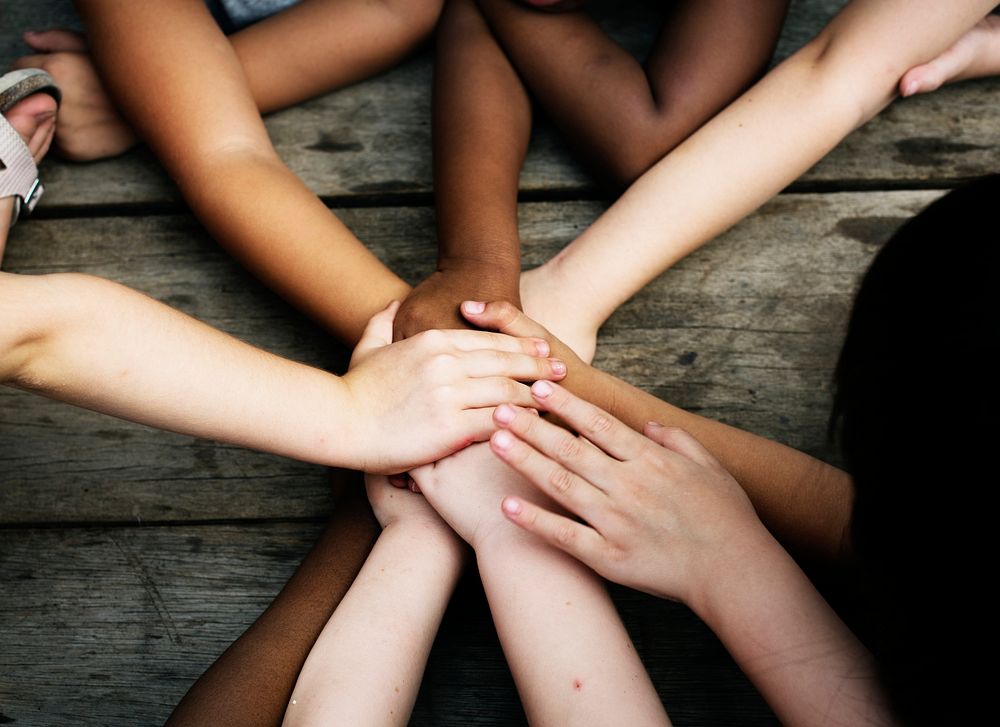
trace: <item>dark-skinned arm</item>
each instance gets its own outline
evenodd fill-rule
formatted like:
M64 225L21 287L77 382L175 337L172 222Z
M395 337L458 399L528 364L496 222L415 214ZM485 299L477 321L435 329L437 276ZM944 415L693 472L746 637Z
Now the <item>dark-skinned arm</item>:
M430 328L451 328L467 326L458 309L461 301L471 299L505 300L519 306L520 250L517 215L518 180L530 136L531 111L527 94L472 0L452 0L446 4L438 30L434 82L433 117L435 193L439 247L438 270L416 288L404 302L396 318L395 338L404 338Z

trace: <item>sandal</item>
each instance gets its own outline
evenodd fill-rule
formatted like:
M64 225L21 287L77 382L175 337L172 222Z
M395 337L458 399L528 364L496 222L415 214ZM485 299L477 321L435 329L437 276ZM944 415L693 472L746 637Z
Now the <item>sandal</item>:
M11 196L16 197L11 226L16 222L22 209L32 210L44 191L39 179L36 165L26 143L3 115L18 102L36 93L42 92L50 95L59 103L62 94L50 75L38 69L23 69L0 76L0 199Z

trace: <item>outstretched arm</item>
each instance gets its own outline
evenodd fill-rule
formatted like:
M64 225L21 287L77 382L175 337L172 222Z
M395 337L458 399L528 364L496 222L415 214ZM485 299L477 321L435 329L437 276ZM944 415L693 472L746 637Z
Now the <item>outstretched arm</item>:
M473 548L498 633L530 723L537 726L632 724L637 725L666 725L669 720L600 579L587 567L522 532L504 520L498 505L505 494L515 491L526 497L535 497L527 483L491 454L487 445L475 445L450 458L412 472L413 478L434 508Z
M369 356L342 378L263 352L129 289L101 279L81 275L21 276L0 272L0 381L68 402L165 429L228 442L319 463L391 472L434 460L490 433L489 408L511 395L530 402L526 388L505 377L510 374L528 381L552 372L551 362L539 355L538 343L471 331L433 332L389 347L394 306L374 317L359 348Z
M771 198L823 157L847 135L891 103L903 72L938 55L978 21L996 4L990 0L967 0L946 4L931 0L853 0L816 38L776 68L641 177L604 215L544 267L548 309L560 311L566 320L583 318L593 331L639 289L690 252L714 238ZM561 330L551 316L546 320L558 336Z
M655 421L685 429L698 438L744 488L765 525L796 555L835 561L847 556L846 534L853 500L853 483L847 473L797 450L725 424L682 410L617 378L583 363L561 342L519 310L505 304L465 303L462 312L476 325L514 335L540 337L549 340L554 354L567 362L567 376L562 382L568 390L612 414L637 431L642 431L647 422Z
M509 430L496 433L491 441L495 453L562 506L585 520L584 524L539 507L520 497L507 497L502 506L510 519L554 546L570 553L611 579L663 597L681 600L694 610L718 636L785 725L893 724L871 655L830 608L796 564L763 527L737 482L695 439L682 430L649 424L643 437L599 409L560 388L541 382L535 385L539 406L562 417L580 436L561 429L524 410L501 406L495 418Z
M406 490L393 488L384 477L367 476L369 497L383 530L365 564L319 636L301 671L282 723L287 727L337 724L357 726L387 727L407 725L430 649L465 559L465 544L441 520L422 497Z
M434 73L433 122L435 195L439 249L438 270L416 288L402 304L396 327L397 340L430 328L453 328L466 326L458 307L466 299L507 300L519 306L520 246L518 231L517 202L519 174L526 154L530 132L531 110L525 89L472 0L448 0L438 30Z
M78 0L96 63L111 94L139 134L149 144L178 186L197 217L217 240L266 283L350 343L358 339L368 318L392 300L404 298L409 286L388 270L312 193L279 159L269 140L240 61L200 0L173 0L168 3L138 3L125 0Z
M777 42L788 0L742 3L725 0L689 0L673 3L647 62L643 65L604 32L585 10L553 13L540 12L517 0L477 0L496 36L542 108L561 131L598 172L605 183L616 190L625 187L744 90L765 70Z

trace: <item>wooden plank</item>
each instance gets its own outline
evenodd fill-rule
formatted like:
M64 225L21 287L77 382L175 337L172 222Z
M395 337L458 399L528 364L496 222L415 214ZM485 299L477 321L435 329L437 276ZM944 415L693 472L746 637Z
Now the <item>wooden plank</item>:
M823 456L832 457L826 438L830 378L855 283L877 247L897 224L938 194L930 191L881 193L781 196L715 243L692 256L629 301L604 327L596 364L676 404ZM2 388L0 406L0 523L178 520L259 517L305 517L328 513L327 480L323 469L153 431ZM211 243L187 217L29 221L17 228L10 244L7 269L16 272L82 271L121 281L266 349L315 365L335 365L341 353L323 335L259 285ZM388 264L410 281L420 280L432 267L434 234L431 211L425 208L341 209L337 212ZM526 267L538 265L586 227L602 208L596 202L522 204L521 223Z
M281 158L319 195L330 198L430 193L432 180L430 134L430 56L427 52L378 77L268 117L267 124ZM1000 80L989 80L949 87L931 95L899 102L877 119L854 134L803 178L803 182L847 188L919 185L978 176L994 171L1000 161ZM146 204L177 203L178 195L147 150L138 150L117 159L86 165L69 164L50 159L42 165L48 191L41 210L108 204ZM521 189L535 193L593 194L595 190L589 178L548 124L540 123L521 179ZM657 25L658 12L642 2L601 4L607 27L624 45L639 52L648 46ZM821 28L843 2L839 0L804 0L794 3L777 57L788 55ZM66 0L47 0L20 7L4 26L0 46L10 57L20 53L14 34L37 18L54 18Z
M161 724L188 687L214 659L267 605L319 532L315 524L278 524L269 526L11 530L0 533L0 577L6 585L0 594L0 722L26 727L74 723L113 725ZM775 724L772 716L709 631L682 606L618 588L614 593L638 648L677 725ZM492 626L484 598L473 574L462 583L438 637L412 725L524 725L523 715Z

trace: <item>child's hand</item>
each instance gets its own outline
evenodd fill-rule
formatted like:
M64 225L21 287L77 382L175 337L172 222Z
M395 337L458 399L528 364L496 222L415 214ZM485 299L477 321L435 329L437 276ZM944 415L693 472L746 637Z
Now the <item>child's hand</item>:
M426 531L428 536L439 536L446 539L459 539L423 496L408 489L394 487L384 475L365 474L366 492L376 517L383 529L396 524L419 528Z
M513 337L477 331L430 331L389 346L393 319L398 303L373 317L355 351L350 371L342 378L350 398L349 411L357 424L345 432L346 450L357 453L358 460L351 465L368 472L395 473L437 460L473 442L485 440L496 427L492 422L492 408L503 401L531 404L529 388L514 380L563 379L566 364L546 357L549 345L544 340Z
M500 504L505 495L516 493L522 498L553 508L553 503L542 496L516 472L492 455L487 444L477 444L433 464L413 470L410 474L428 501L454 530L477 551L488 542L511 537L524 537L502 516Z
M398 341L411 337L426 330L437 329L460 329L470 327L458 309L462 301L470 299L502 300L519 301L517 289L509 291L495 289L503 286L490 286L486 275L471 274L466 271L437 271L413 289L401 305L394 324L393 340Z
M508 335L546 340L550 345L552 354L567 364L568 375L577 378L585 374L590 368L571 348L515 306L507 302L501 301L486 303L468 300L462 303L461 310L463 316L477 327L489 330L495 330Z
M499 406L494 417L503 430L496 433L491 442L492 450L547 495L586 521L587 525L545 510L515 494L504 499L503 512L517 524L581 560L606 578L666 598L703 604L708 586L714 587L765 542L773 543L739 484L695 439L682 430L649 423L644 437L601 410L554 385L539 381L532 389L539 407L559 416L580 433L578 437L523 410Z
M62 99L56 131L56 145L59 152L65 157L75 161L87 161L119 155L139 142L131 128L124 120L108 96L90 58L84 36L66 29L24 33L24 41L38 54L21 57L13 63L14 68L38 67L52 75L62 90Z

